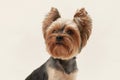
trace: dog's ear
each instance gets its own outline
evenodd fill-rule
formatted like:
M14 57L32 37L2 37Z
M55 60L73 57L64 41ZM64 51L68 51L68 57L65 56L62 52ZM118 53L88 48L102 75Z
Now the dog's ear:
M51 24L51 23L61 17L60 16L60 15L57 9L53 7L52 7L50 11L47 15L43 21L43 23L42 27L44 38L45 36L45 34L47 29Z
M74 21L77 25L79 29L82 42L81 44L81 48L82 48L86 45L87 41L88 40L91 33L92 25L92 21L88 14L84 8L81 9L76 11L75 15L74 16L74 20L73 18Z

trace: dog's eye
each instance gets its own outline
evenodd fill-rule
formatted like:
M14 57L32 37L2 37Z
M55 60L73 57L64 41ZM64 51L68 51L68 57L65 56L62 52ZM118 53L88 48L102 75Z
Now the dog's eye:
M52 33L56 33L57 31L58 30L53 30Z
M73 31L72 30L68 30L67 33L67 34L71 34L69 35L73 34Z

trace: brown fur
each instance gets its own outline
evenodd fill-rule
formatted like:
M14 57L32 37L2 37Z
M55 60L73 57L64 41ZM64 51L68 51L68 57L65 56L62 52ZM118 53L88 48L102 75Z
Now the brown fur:
M77 11L74 16L74 19L69 21L63 21L59 19L61 19L58 11L56 8L52 8L51 10L45 19L44 18L43 25L43 32L47 48L48 51L52 57L62 59L69 59L75 56L76 56L76 54L80 52L82 48L86 45L88 39L91 33L92 26L91 23L91 19L83 7L81 10L77 10ZM57 36L61 36L63 37L63 41L60 43L62 43L61 45L57 44L56 43L56 38ZM69 30L71 30L73 34L68 35L67 32ZM61 29L63 29L63 31L61 32L57 32Z
M59 18L60 18L60 15L57 9L52 7L49 13L46 17L43 22L43 32L44 36L47 29L53 21L54 21Z
M49 30L48 33L47 33L45 38L46 38L47 49L50 54L54 57L57 58L61 58L61 57L65 59L65 58L69 58L73 57L73 55L77 52L78 48L79 46L80 48L80 38L79 31L77 31L73 28L68 26L65 27L64 32L64 33L60 34L62 33L57 33L57 32L53 34L53 33L51 32L55 30L53 29L58 30L60 25L55 25L55 28L51 29L49 33ZM56 44L56 38L58 35L63 37L63 38L62 44L64 45L60 45ZM73 34L69 35L65 33L68 31L68 30L72 30L73 32Z
M82 10L77 10L76 14L74 16L74 20L77 24L79 28L81 36L82 42L81 47L82 45L82 48L86 45L87 41L88 40L91 33L92 25L92 21L88 14L84 8L80 9Z

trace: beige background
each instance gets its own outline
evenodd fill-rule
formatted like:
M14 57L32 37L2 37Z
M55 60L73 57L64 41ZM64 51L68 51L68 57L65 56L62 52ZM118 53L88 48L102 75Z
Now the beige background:
M50 9L53 5L53 7L57 7L63 17L72 19L73 16L76 10L82 7L85 7L88 12L91 16L93 20L93 31L91 36L86 47L82 50L81 54L77 56L77 61L79 70L77 78L77 80L120 80L120 4L120 0L0 0L0 80L24 80L26 76L27 76L35 69L44 63L49 57L49 56L45 49L45 46L42 34L41 26L43 18Z

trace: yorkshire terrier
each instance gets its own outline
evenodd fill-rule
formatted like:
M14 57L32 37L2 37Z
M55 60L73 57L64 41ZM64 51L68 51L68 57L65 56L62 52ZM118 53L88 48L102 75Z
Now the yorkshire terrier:
M89 37L91 33L92 26L92 22L91 19L85 9L83 8L79 10L77 10L75 14L73 19L71 20L61 18L61 17L57 9L55 8L51 8L50 12L48 14L45 19L44 18L42 29L43 27L43 34L47 48L48 53L52 56L40 67L32 72L25 80L76 80L76 74L78 69L77 68L76 60L76 56L86 44Z

